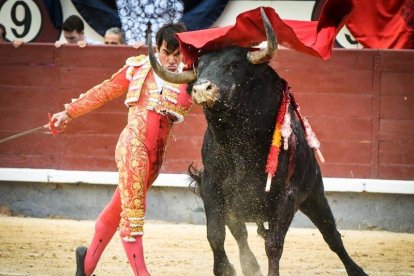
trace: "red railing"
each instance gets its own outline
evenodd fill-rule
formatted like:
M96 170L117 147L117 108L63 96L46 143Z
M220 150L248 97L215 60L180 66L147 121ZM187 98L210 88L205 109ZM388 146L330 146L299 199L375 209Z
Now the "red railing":
M333 177L413 180L414 174L414 51L368 50L349 50L335 49L331 59L324 61L292 51L282 49L271 64L283 78L288 81L300 104L302 113L308 118L321 142L321 149L327 161L322 167L324 176ZM126 46L92 46L81 49L75 46L67 46L57 49L51 44L32 43L16 48L9 44L0 44L0 138L47 123L47 112L53 113L62 110L64 104L110 76L123 65L127 57L146 53L146 47L137 50ZM114 150L118 136L126 121L127 112L122 97L72 122L63 135L55 137L39 133L0 144L0 168L47 168L65 170L82 170L115 171ZM162 171L166 173L185 173L190 161L200 165L200 151L206 123L201 108L195 105L184 122L176 125L171 135Z

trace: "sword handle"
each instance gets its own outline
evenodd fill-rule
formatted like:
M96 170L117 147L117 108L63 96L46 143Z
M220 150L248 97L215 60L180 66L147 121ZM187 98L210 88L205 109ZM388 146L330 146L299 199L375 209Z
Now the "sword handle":
M64 130L62 129L57 129L54 124L56 120L56 119L52 121L52 115L49 113L48 112L49 124L45 125L47 127L51 130L52 135L54 136L62 132Z

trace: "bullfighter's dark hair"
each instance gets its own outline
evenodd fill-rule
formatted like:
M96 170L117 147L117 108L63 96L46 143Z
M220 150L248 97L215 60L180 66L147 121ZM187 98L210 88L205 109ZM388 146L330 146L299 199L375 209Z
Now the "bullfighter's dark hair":
M79 16L75 15L71 15L65 20L62 26L62 29L67 32L71 32L75 31L78 33L80 33L84 31L84 23L82 19Z
M179 44L177 39L175 36L176 33L185 32L186 28L184 24L179 22L180 23L170 23L165 25L158 30L156 34L156 42L158 49L160 49L164 40L166 43L167 50L171 52L175 51L178 48Z

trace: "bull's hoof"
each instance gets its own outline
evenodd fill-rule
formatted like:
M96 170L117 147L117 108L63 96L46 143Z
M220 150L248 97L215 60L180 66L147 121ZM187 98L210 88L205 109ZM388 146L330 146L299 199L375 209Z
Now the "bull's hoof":
M345 268L347 272L348 276L368 276L368 274L357 264L352 260L351 260L349 264L348 262L346 266L345 264Z
M365 272L362 268L358 267L359 268L354 269L351 271L347 272L349 276L368 276L367 272L366 274Z
M76 254L76 263L77 267L75 276L86 276L86 274L84 268L84 262L87 250L87 247L85 247L79 246L81 247L77 247L75 252Z
M260 267L257 261L252 252L246 252L241 256L240 261L242 269L243 275L248 276L263 276L263 274L261 272Z
M214 269L214 272L215 276L235 276L237 275L236 271L233 266L233 265L229 263L224 266L220 266L218 269Z

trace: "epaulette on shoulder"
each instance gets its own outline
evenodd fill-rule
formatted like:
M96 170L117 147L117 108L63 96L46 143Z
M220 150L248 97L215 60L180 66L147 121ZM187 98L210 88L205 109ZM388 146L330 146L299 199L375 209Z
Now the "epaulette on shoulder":
M131 57L126 60L126 65L131 66L140 66L144 64L145 64L148 59L149 58L145 55L138 55L140 56L135 56Z

